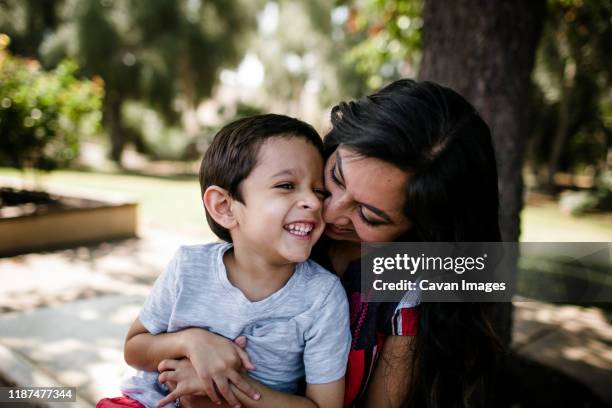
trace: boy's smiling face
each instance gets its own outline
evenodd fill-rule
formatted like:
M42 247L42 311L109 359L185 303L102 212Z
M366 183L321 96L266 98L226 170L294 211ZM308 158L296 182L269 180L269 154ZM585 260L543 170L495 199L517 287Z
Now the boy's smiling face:
M318 150L303 137L290 137L280 136L267 139L259 149L256 166L241 184L240 189L244 204L234 200L231 207L238 225L230 230L235 247L257 256L263 256L269 263L280 264L305 261L310 255L311 249L322 233L324 226L321 215L324 196L323 169L323 160Z

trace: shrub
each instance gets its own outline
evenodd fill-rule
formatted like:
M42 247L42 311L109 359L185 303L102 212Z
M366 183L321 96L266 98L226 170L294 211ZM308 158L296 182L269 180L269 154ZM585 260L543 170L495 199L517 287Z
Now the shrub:
M17 57L10 54L7 49L9 41L8 36L0 34L0 165L8 166L20 169L35 169L48 171L69 165L79 154L79 138L100 130L103 83L102 79L86 80L78 79L75 74L79 68L74 61L64 60L52 71L48 72L41 69L37 61Z

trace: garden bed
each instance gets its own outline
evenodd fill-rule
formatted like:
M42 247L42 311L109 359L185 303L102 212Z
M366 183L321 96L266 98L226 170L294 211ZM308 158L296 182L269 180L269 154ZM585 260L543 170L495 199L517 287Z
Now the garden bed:
M137 224L137 204L129 200L96 198L67 195L37 191L19 190L12 188L0 188L0 256L8 256L43 250L49 250L136 236Z

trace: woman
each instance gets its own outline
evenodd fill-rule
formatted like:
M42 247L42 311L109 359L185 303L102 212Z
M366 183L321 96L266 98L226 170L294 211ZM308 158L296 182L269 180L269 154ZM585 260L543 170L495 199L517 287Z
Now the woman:
M324 140L328 155L325 171L325 183L330 195L325 201L326 238L312 257L341 276L351 305L351 326L353 341L347 371L345 405L374 407L397 406L434 407L487 406L490 398L486 382L491 376L500 348L490 325L485 304L424 303L419 305L407 299L399 303L361 303L359 267L360 242L418 241L433 242L499 242L497 173L490 131L473 107L453 90L431 83L400 80L361 100L341 103L332 110L332 129ZM252 401L257 406L313 406L307 398L272 391L237 373L243 365L248 366L248 359L239 347L225 339L199 329L190 329L184 332L166 334L143 340L142 346L150 349L152 355L179 357L187 356L189 360L165 360L159 368L170 371L160 377L173 383L180 377L179 388L198 381L190 361L203 372L209 390L216 378L235 378L233 391L247 405L251 405L240 389L256 399L261 392L261 401ZM218 390L231 402L235 401L227 390Z

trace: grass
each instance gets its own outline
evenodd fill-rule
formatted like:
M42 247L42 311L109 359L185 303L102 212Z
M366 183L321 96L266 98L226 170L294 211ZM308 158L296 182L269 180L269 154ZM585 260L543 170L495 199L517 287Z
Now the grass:
M551 202L542 204L527 205L521 215L521 224L522 228L521 241L528 242L612 242L612 213L603 213L589 214L577 217L561 212L557 203Z
M95 173L74 171L57 171L41 177L42 187L75 188L89 191L127 194L135 199L139 204L139 221L147 225L168 229L183 231L200 232L208 229L200 197L200 191L197 176L176 178L153 177L140 175ZM13 180L21 180L21 174L13 169L0 168L0 177L9 178Z

